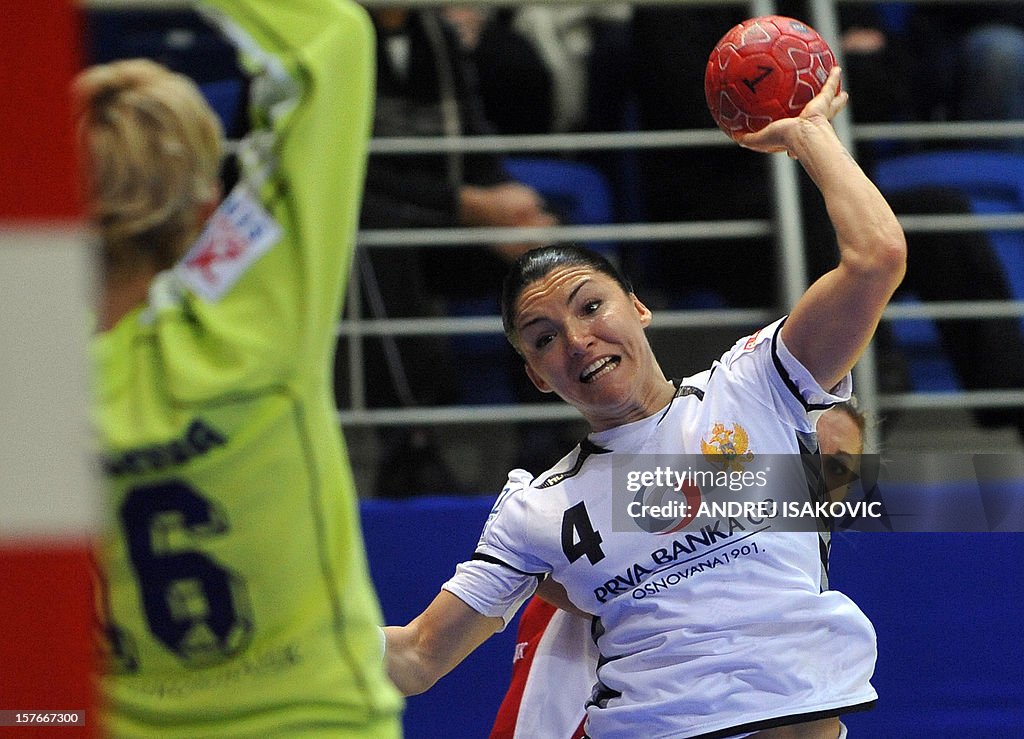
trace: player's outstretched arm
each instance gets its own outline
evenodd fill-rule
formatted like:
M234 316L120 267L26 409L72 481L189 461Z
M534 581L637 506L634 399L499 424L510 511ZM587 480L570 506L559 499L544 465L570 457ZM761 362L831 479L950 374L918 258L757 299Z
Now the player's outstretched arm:
M870 340L890 298L903 277L906 266L906 243L902 228L888 203L839 140L830 121L846 105L847 93L838 93L840 70L834 67L821 92L809 102L799 117L776 121L758 132L740 137L741 146L764 152L785 152L800 162L823 195L837 237L841 263L814 283L794 307L781 333L787 347L825 389L833 388L856 362Z
M385 659L388 674L400 691L407 696L422 693L456 666L489 637L503 626L502 618L482 616L450 592L442 590L427 609L406 626L389 626L384 628L386 643Z

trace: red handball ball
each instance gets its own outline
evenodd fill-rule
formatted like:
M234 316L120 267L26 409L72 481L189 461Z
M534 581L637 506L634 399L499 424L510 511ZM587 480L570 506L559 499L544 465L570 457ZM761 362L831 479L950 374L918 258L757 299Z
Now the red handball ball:
M836 62L830 47L815 30L796 19L773 15L749 19L734 27L724 35L711 52L705 74L705 98L712 116L719 127L732 138L759 130L775 120L798 116L806 104L819 92Z

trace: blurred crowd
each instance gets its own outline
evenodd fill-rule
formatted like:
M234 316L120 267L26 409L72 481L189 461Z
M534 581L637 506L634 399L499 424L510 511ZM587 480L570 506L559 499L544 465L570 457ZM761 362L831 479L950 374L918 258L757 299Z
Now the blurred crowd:
M749 15L749 6L616 4L371 9L377 35L376 137L511 135L697 129L713 126L702 96L707 54L724 32ZM854 122L1024 120L1024 4L966 3L840 4L840 48ZM520 165L523 155L449 149L425 155L371 155L360 224L363 229L550 226L579 222L572 197L594 197L593 190L565 191ZM630 151L552 151L526 157L587 168L605 188L610 222L680 222L773 217L773 195L764 158L731 145ZM367 403L371 408L440 406L470 402L545 402L525 377L511 347L436 336L364 337ZM361 284L362 315L378 318L495 314L501 278L509 262L533 244L514 243L360 249L354 271ZM709 238L603 245L632 278L648 306L674 308L779 306L772 238ZM979 232L911 232L907 290L924 300L1017 300L986 232ZM90 54L99 61L119 56L149 55L193 75L209 89L232 75L228 57L188 14L180 14L178 35L151 32L145 12L94 13ZM962 387L969 389L1024 388L1024 340L1018 318L938 322L941 341ZM435 427L384 428L378 432L379 466L370 495L394 497L427 492L475 492L447 462ZM521 424L513 431L514 463L537 474L551 464L578 428L570 423ZM1024 137L997 139L863 142L855 152L868 171L885 158L930 149L989 149L1024 155ZM973 205L961 191L942 182L886 194L899 214L969 214ZM820 201L803 186L807 259L812 279L832 264L836 251ZM884 327L879 336L883 391L909 391L911 383L897 342ZM1024 437L1024 409L977 411L981 425L1016 427ZM335 385L340 407L348 405L348 341L340 340ZM471 357L481 348L494 369L483 388L471 373ZM245 123L232 115L237 100L228 95L220 106L229 136ZM778 12L813 23L804 4L783 2ZM706 363L706 357L684 358L674 370L681 376Z

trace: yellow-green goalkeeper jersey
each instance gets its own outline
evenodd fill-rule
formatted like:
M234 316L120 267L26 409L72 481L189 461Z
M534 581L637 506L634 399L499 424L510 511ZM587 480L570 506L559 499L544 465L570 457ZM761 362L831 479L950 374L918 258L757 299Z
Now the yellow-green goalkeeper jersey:
M115 736L398 736L401 699L382 668L379 607L369 578L352 475L338 425L329 377L343 292L353 251L373 107L374 61L373 29L364 10L348 0L216 0L206 9L238 47L250 81L251 134L240 144L241 179L180 263L154 280L146 304L94 339L95 416L107 480L107 523L100 550L102 580L97 592L108 644L109 666L100 679L106 729Z

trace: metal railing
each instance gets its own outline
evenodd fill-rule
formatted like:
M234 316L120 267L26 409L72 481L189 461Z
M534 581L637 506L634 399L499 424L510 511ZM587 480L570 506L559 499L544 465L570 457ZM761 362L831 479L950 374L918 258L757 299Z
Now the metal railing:
M688 328L714 326L745 326L774 318L791 307L807 285L796 163L777 155L769 158L774 197L774 219L659 223L630 223L506 229L482 228L363 230L358 237L359 249L423 248L521 241L615 241L621 249L652 240L731 239L776 236L782 305L762 310L664 311L658 314L658 328ZM362 343L367 337L501 333L498 317L371 319L361 316L362 288L354 271L347 301L347 317L337 329L348 348L350 404L338 412L341 423L352 426L490 423L575 419L574 410L563 405L533 404L367 409ZM567 153L705 146L735 146L716 129L514 136L378 138L371 141L371 155L405 155L442 152ZM853 125L847 110L834 122L843 142L853 152L859 142L979 140L1024 136L1024 121L874 124ZM873 351L868 351L855 371L855 383L862 406L870 412L891 409L986 408L1024 406L1024 390L981 390L950 393L878 393ZM956 302L921 305L893 304L882 319L888 321L912 318L963 320L1024 316L1024 301ZM900 218L907 232L1024 230L1024 213L1003 215L907 215ZM810 0L808 21L828 40L839 38L836 0ZM83 0L89 8L179 9L193 4L185 0ZM775 13L775 3L767 0L740 3L735 0L695 0L696 5L748 5L751 15ZM365 6L437 6L429 0L361 0ZM509 0L471 0L480 6L510 6L520 4ZM687 0L644 0L634 5L679 4ZM603 4L606 0L577 0L578 4ZM561 4L564 0L541 0L537 4ZM838 0L842 2L872 2L876 0Z
M536 240L616 241L621 249L635 243L656 239L737 238L775 234L778 244L779 265L783 278L780 293L785 305L763 311L665 311L658 313L658 327L739 326L771 318L791 306L807 286L805 256L800 223L800 202L793 161L777 156L771 158L771 175L776 196L774 220L758 220L558 227L541 229L424 229L361 232L359 242L362 247L430 246ZM375 139L370 147L373 154L408 154L443 151L572 152L651 149L696 146L730 146L735 145L715 129L697 130L515 136L404 138ZM351 389L352 407L340 412L343 424L480 423L573 418L572 410L533 405L366 410L357 382ZM869 349L855 371L857 392L863 408L871 412L892 409L990 408L1024 405L1024 390L980 390L949 393L878 393L873 351ZM860 142L989 139L1024 136L1024 121L853 125L846 111L835 123L841 138L852 152ZM342 326L341 333L348 336L445 332L451 334L502 330L496 318L352 320L349 328ZM979 319L1024 315L1024 301L958 302L917 305L893 304L882 319L892 321L910 318ZM1024 213L1007 215L906 215L900 219L908 233L931 231L973 231L1024 230ZM834 0L811 0L811 24L827 38L838 38L838 24ZM751 15L774 13L774 3L757 1L750 3ZM349 300L350 315L356 316L357 292Z

